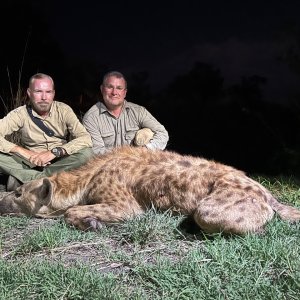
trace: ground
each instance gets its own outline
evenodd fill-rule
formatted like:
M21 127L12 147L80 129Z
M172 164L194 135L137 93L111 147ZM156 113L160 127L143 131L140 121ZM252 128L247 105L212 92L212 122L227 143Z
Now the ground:
M170 259L176 261L188 250L188 236L197 243L194 236L188 234L180 239L173 240L174 245L170 247L166 241L160 241L159 230L157 224L161 224L158 219L152 221L146 214L144 222L149 231L140 233L140 223L121 224L111 227L104 228L103 232L82 232L65 224L62 217L54 219L7 217L0 217L1 218L10 218L17 224L2 230L0 250L1 258L7 261L12 261L20 259L25 261L38 259L37 260L56 262L61 262L67 267L79 264L86 265L104 273L129 273L132 267L128 261L133 257L139 257L144 261L151 263L156 254ZM154 213L155 216L165 218L162 222L167 227L169 226L168 221L172 222L169 231L173 231L173 235L181 236L181 233L175 233L177 226L182 219L179 216L170 218L168 216ZM0 229L3 228L1 222L5 223L4 219L0 220ZM5 194L7 193L0 193L0 200ZM54 239L55 241L47 243L47 239L49 240ZM138 231L137 236L133 236L135 231ZM167 235L173 236L169 232ZM61 241L58 240L62 237Z

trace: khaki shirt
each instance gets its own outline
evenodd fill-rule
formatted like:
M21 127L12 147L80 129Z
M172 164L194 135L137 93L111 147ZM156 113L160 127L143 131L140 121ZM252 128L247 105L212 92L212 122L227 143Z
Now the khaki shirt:
M143 107L133 103L125 101L123 109L119 117L117 118L109 113L104 103L98 102L87 111L83 118L83 124L92 137L93 147L94 154L102 154L111 149L118 146L131 144L131 143L134 138L137 131L143 128L150 128L154 133L154 138L145 146L150 149L159 149L163 150L166 146L169 138L166 129Z
M90 136L69 105L61 102L53 101L49 114L46 118L42 120L46 126L54 131L54 136L50 137L45 133L33 122L28 113L25 105L17 108L13 110L2 119L0 119L0 152L7 153L17 145L5 139L5 136L17 131L19 131L21 135L21 146L30 150L38 152L49 150L55 147L63 147L68 154L73 154L86 147L92 147L91 137ZM31 111L35 117L40 117L35 111Z

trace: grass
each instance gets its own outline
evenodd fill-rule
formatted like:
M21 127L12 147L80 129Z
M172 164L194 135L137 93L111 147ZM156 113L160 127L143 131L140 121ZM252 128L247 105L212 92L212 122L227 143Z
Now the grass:
M108 226L97 232L82 232L66 225L62 219L50 220L9 217L0 217L1 240L0 277L0 299L244 299L298 299L300 292L300 223L290 224L276 217L267 224L265 234L261 235L232 236L226 237L220 234L208 235L187 233L178 229L182 216L173 216L169 213L159 213L153 209L144 215L118 225ZM283 200L299 207L300 184L292 178L268 179L264 177L255 177Z

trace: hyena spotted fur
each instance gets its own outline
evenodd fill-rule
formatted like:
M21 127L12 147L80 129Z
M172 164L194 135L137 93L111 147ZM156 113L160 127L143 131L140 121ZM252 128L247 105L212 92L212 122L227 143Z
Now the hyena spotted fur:
M263 231L263 227L273 216L275 211L283 219L290 221L296 221L300 219L300 210L278 202L267 189L257 182L248 177L244 173L229 166L198 157L186 156L168 151L151 151L144 148L120 147L104 155L95 157L78 169L53 175L53 176L28 182L0 201L0 214L21 213L33 216L42 216L46 217L64 214L65 221L82 230L101 228L102 224L118 222L143 213L148 209L153 206L160 210L172 210L193 218L196 223L203 231L209 233L219 232L241 234Z

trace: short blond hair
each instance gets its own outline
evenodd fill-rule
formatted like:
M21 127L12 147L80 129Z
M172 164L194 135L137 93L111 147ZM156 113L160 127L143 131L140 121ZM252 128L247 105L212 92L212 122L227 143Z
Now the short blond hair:
M52 81L53 87L54 90L55 88L54 82L52 78L52 77L46 74L42 73L38 73L34 74L34 75L30 77L29 82L29 87L33 84L34 80L39 79L44 79L46 78Z

